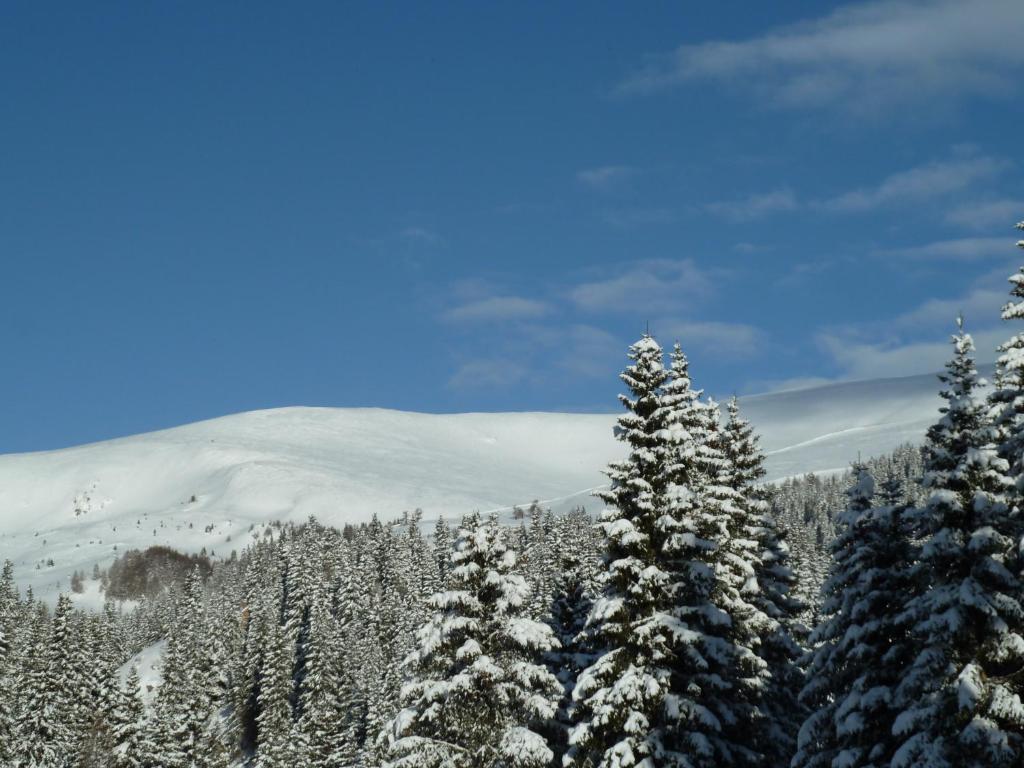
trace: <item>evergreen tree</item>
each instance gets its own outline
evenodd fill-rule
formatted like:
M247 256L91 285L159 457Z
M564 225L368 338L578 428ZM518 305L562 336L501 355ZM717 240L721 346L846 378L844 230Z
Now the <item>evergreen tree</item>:
M118 707L113 714L113 735L115 762L117 768L144 768L148 756L144 749L143 736L145 709L141 694L141 685L137 667L132 666L125 681L124 690Z
M550 765L554 754L544 738L535 730L537 723L553 717L560 688L557 680L539 663L541 654L556 646L550 628L524 616L529 589L524 577L514 574L515 554L506 544L494 518L481 523L479 515L470 515L459 530L449 576L449 590L433 596L434 617L418 632L419 648L408 658L413 678L402 691L404 708L393 723L394 740L388 751L388 768L539 768Z
M433 554L437 566L439 591L447 588L448 571L450 567L451 539L451 532L443 517L439 517L435 527L433 539Z
M993 416L995 425L999 431L997 438L1000 456L1008 462L1011 477L1016 480L1016 496L1024 492L1024 332L1018 332L1000 346L994 386L990 399L993 406ZM1001 316L1004 321L1024 320L1024 266L1016 272L1009 277L1011 300L1003 306ZM1016 227L1024 231L1024 222L1019 222ZM1024 239L1017 245L1024 248ZM1017 511L1018 516L1024 514L1022 510Z
M11 653L11 645L8 639L7 631L8 623L3 616L0 616L0 765L12 764L14 760L15 718L14 706L16 689L14 684L15 666Z
M631 393L619 397L627 412L619 419L617 435L630 446L627 458L608 467L611 489L598 495L609 505L601 517L606 539L606 573L602 595L596 600L589 624L600 649L598 659L579 676L574 694L576 724L571 735L568 765L604 767L660 765L721 766L756 764L761 757L750 748L749 718L758 716L756 701L767 677L765 664L753 653L759 611L742 595L742 583L752 571L731 535L736 493L719 478L724 460L712 434L714 413L699 401L700 392L691 387L687 359L676 345L670 371L665 370L661 347L648 335L630 348L631 365L621 374Z
M558 679L562 686L562 693L555 716L542 731L555 751L556 759L555 764L559 765L568 748L568 739L573 723L571 715L572 696L579 674L595 661L593 641L587 630L586 623L593 605L593 597L590 591L585 569L569 559L557 583L547 618L558 644L555 648L545 654L545 662L552 675Z
M816 647L808 667L808 682L800 697L812 710L800 733L798 750L792 764L796 768L813 768L841 765L851 768L881 768L889 765L901 741L893 735L895 693L914 654L901 615L912 590L910 566L915 556L902 506L872 507L875 481L867 467L857 466L847 508L839 518L840 532L832 546L834 566L825 587L824 613L828 616L811 638Z
M670 574L664 570L664 545L671 533L662 521L672 524L669 474L675 460L675 448L669 436L671 413L662 403L662 387L668 380L661 347L647 334L629 349L630 364L621 376L630 393L619 397L627 412L619 417L616 435L629 446L628 457L608 466L611 489L598 495L608 506L599 517L605 537L605 570L601 595L596 599L588 623L597 646L598 658L579 675L573 694L573 727L566 764L576 766L639 766L646 760L661 762L671 748L666 729L670 722L665 701L671 692L672 644L668 634L672 627Z
M756 650L767 666L769 678L760 698L762 728L756 738L769 765L784 765L794 752L796 737L804 712L797 699L804 678L798 662L804 652L794 637L798 615L803 607L791 594L795 578L789 566L789 549L782 537L768 501L768 492L757 485L765 477L764 458L751 425L741 417L736 397L728 403L728 418L722 433L722 449L726 462L722 481L735 491L737 508L734 525L737 537L754 542L755 551L748 557L754 568L755 583L747 591L748 598L765 616Z
M920 765L963 768L1018 766L1024 762L1024 710L1020 698L1024 659L1024 611L1020 576L1015 567L1020 533L1005 499L1010 486L1007 461L999 457L991 441L993 432L977 392L979 381L972 354L974 344L961 327L953 339L955 354L941 377L945 402L941 419L928 431L923 484L929 495L925 506L916 513L917 535L923 542L915 580L920 593L910 601L905 612L920 650L898 691L898 702L902 709L894 730L904 741L893 761L894 768Z
M80 724L76 715L77 689L72 659L77 640L73 632L73 608L68 596L61 594L58 598L48 639L41 644L43 651L36 659L27 678L19 730L18 764L30 766L53 766L57 768L70 765L76 750ZM41 613L42 623L36 631L41 635L46 629L45 613Z
M340 768L355 764L356 753L349 701L346 695L352 684L343 667L344 651L337 639L340 634L323 600L318 600L312 605L310 632L310 642L307 659L307 674L303 691L303 709L298 724L305 750L303 764L312 768Z
M295 762L291 745L292 725L292 713L289 701L292 686L291 673L293 659L287 635L283 627L277 621L269 621L265 638L265 651L258 698L259 712L257 719L258 735L256 768L291 768Z

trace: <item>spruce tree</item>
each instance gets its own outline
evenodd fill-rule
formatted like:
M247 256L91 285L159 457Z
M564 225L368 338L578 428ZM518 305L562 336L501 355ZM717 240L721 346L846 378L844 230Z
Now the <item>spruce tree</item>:
M1024 610L1021 579L1016 566L1019 543L1018 526L1008 507L1006 495L1011 486L1007 461L997 455L986 407L978 396L979 379L973 358L973 342L961 325L953 339L954 355L941 379L944 385L942 417L927 433L923 484L929 498L916 515L916 535L924 541L915 571L918 593L907 605L906 616L920 650L897 693L901 710L894 732L904 740L893 761L894 768L922 765L963 768L1019 766L1024 762L1024 709L1020 697L1024 660Z
M766 662L769 678L760 698L761 726L757 739L769 765L784 765L795 751L796 734L805 713L797 697L804 680L799 664L803 651L796 639L797 617L804 606L790 593L796 580L789 566L789 550L770 507L767 491L757 484L765 477L764 457L758 445L758 438L750 424L741 417L738 400L734 397L728 402L728 417L722 433L722 448L726 463L723 481L736 492L738 507L734 523L740 537L755 542L756 552L752 558L755 581L748 597L769 621L762 623L757 653Z
M998 431L997 440L1000 456L1008 462L1010 475L1016 482L1016 498L1024 492L1024 331L1016 333L999 347L995 383L990 399L993 406L993 420ZM1002 307L1001 316L1004 321L1024 320L1024 266L1017 271L1009 277L1011 299ZM1024 221L1017 224L1018 230L1024 230ZM1018 516L1024 515L1024 510L1018 509ZM1024 249L1024 239L1017 244Z
M137 667L133 665L125 681L123 693L117 708L114 712L112 725L115 760L116 768L144 768L148 756L144 750L143 736L145 709L142 699L140 679Z
M552 764L553 751L535 727L554 716L560 688L557 679L540 664L541 655L556 646L550 628L525 616L529 590L526 580L513 572L516 560L493 517L483 522L476 513L466 518L459 531L451 561L448 590L435 595L431 602L435 615L417 634L419 645L408 661L412 679L402 691L403 709L395 719L386 765L390 768L539 768Z
M798 749L792 765L796 768L814 768L838 765L860 768L889 766L901 740L893 736L895 693L914 655L902 614L913 587L910 570L915 554L902 505L874 507L875 481L867 467L857 465L846 511L839 518L839 534L832 545L833 569L825 586L824 621L810 638L816 647L808 666L808 680L800 698L812 710L800 733Z
M580 674L573 693L572 727L566 764L581 767L642 765L644 760L662 762L671 748L667 729L671 722L666 701L671 692L673 653L670 631L673 627L670 575L664 569L664 545L673 532L664 530L667 522L673 527L670 472L675 460L675 448L670 437L670 410L663 406L662 388L668 380L661 347L647 334L629 348L630 363L620 376L630 393L619 398L627 412L619 416L616 434L630 448L627 457L608 466L611 489L596 495L609 506L599 516L605 539L603 584L588 621L599 657Z
M19 762L32 766L68 766L77 748L79 722L75 706L78 699L76 680L76 666L71 662L78 639L74 633L73 609L69 596L61 594L58 598L47 640L41 642L41 653L35 660L27 678L20 723L18 725L20 749L16 749ZM46 628L45 613L40 613L43 620L42 627Z
M15 715L14 707L16 690L14 682L15 670L15 664L11 652L11 645L8 639L7 631L8 623L0 616L0 765L10 764L14 761Z
M751 746L750 718L758 718L757 700L767 675L765 663L753 653L761 613L743 596L743 585L753 572L731 531L737 494L720 479L724 459L714 434L714 416L692 387L685 355L676 345L670 371L665 371L662 349L647 335L630 348L631 363L621 375L630 392L619 397L627 412L619 418L617 434L630 448L626 459L609 465L610 490L597 495L609 505L601 517L606 543L604 586L588 622L599 649L598 659L579 676L574 693L574 725L566 764L605 767L660 765L715 766L754 765L762 758Z
M665 389L669 395L683 396L675 407L678 427L677 458L673 473L681 493L675 509L684 536L671 539L665 549L675 556L674 567L678 574L677 602L672 613L692 632L680 634L676 652L682 662L675 671L680 700L692 714L681 718L676 728L677 751L693 762L708 761L717 766L764 764L762 736L768 725L762 706L769 681L768 664L759 654L763 638L778 626L759 606L760 590L757 579L761 566L759 533L761 521L746 504L742 486L736 481L717 403L700 403L694 398L685 357L677 344L672 355L672 377Z
M295 762L291 743L292 729L292 712L289 700L292 688L291 672L293 661L290 642L284 628L277 621L269 621L265 638L265 647L258 698L259 713L256 717L258 732L256 768L290 768Z

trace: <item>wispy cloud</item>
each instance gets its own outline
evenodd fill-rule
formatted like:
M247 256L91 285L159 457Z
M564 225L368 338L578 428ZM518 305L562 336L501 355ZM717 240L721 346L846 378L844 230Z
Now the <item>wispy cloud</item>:
M1024 200L1018 199L997 199L961 204L949 211L946 218L948 222L965 228L978 230L996 228L1004 228L1008 230L1018 221L1024 218Z
M760 218L772 213L794 211L800 208L800 204L795 194L789 188L780 188L769 192L751 195L747 197L731 201L722 201L705 204L705 209L710 212L737 221L746 221Z
M889 320L824 329L816 335L817 343L839 368L841 379L862 379L908 375L940 370L950 356L949 335L955 330L954 321L957 316L963 316L976 344L976 359L982 363L992 362L996 356L996 348L1010 333L1000 319L1000 308L1008 298L1008 285L1005 280L1011 268L1005 267L985 274L959 296L929 299Z
M606 165L582 170L577 173L577 180L582 184L592 189L603 192L608 192L618 189L636 175L637 171L634 167L625 165Z
M668 208L632 208L630 209L616 209L604 211L602 215L605 221L612 226L623 229L656 224L666 224L674 222L677 218L677 214Z
M637 262L615 277L579 284L569 290L568 297L577 309L593 312L620 312L624 311L671 312L677 311L682 303L690 299L708 296L712 291L712 282L708 274L691 259L675 260L656 260Z
M695 349L710 357L729 360L749 359L759 353L766 340L766 334L760 329L748 324L712 321L664 320L655 323L655 332L668 343L679 340L684 349Z
M881 250L877 253L882 256L929 260L975 261L988 258L1005 258L1013 255L1014 239L1010 237L1003 238L995 237L977 237L973 238L962 238L937 241L921 245Z
M529 374L528 369L520 363L503 358L488 358L471 360L460 365L448 381L449 388L461 390L470 389L506 389L521 383Z
M535 319L547 314L551 309L545 302L534 299L514 296L492 296L471 301L446 310L442 314L442 319L449 322L486 322Z
M617 85L616 92L623 94L645 93L699 81L722 82L755 88L774 105L793 107L838 107L849 110L873 110L896 103L920 103L938 96L947 101L970 95L1001 95L1014 91L1024 59L1024 47L1013 43L1024 38L1024 17L1019 0L884 0L842 7L825 16L739 41L715 41L680 47L670 54L651 56L643 68Z
M924 330L949 327L957 316L963 316L972 327L987 328L999 323L1001 306L1008 300L1007 291L1000 288L990 287L974 287L964 295L950 299L936 298L930 299L896 317L891 325L892 330L898 332Z
M818 341L823 348L843 370L842 379L866 379L902 376L940 371L952 353L952 348L948 341L933 340L902 342L878 342L854 341L837 334L823 333L818 336ZM971 332L977 347L976 359L980 363L990 363L996 358L995 348L1005 337L1005 331L997 328L989 328ZM951 334L954 329L951 321L949 326Z
M823 209L838 212L861 212L899 204L915 203L943 196L966 189L980 181L991 178L1009 166L1007 161L979 154L970 147L956 149L952 157L944 160L934 161L890 175L874 186L859 188L822 201L817 205Z
M406 242L423 244L428 245L438 245L444 242L442 237L435 231L426 228L415 226L403 228L399 233L399 237Z

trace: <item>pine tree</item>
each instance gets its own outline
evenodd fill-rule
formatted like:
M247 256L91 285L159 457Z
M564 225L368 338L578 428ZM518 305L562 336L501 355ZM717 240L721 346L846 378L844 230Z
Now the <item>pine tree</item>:
M113 714L113 739L117 768L144 768L148 757L142 737L144 726L145 710L141 695L141 685L137 667L132 666L125 681L123 694L118 707Z
M433 555L437 565L439 590L444 590L447 586L448 571L450 567L451 537L451 531L444 518L439 517L435 527L433 538Z
M576 766L632 766L663 758L670 749L666 700L671 691L672 663L670 574L663 569L663 546L671 533L664 530L666 522L672 525L669 472L675 460L675 448L669 436L670 412L662 403L662 387L668 380L661 347L647 334L629 349L630 364L621 376L630 393L619 397L627 412L619 417L616 435L630 447L626 459L610 464L606 472L611 481L611 490L597 495L609 505L599 517L605 537L605 572L601 595L596 599L588 622L598 649L598 658L579 675L573 694L573 728L565 764Z
M678 737L681 752L696 759L712 759L715 765L763 765L763 736L771 730L762 706L768 690L769 676L768 664L759 654L764 639L779 626L758 605L762 602L758 576L762 572L760 535L763 521L748 504L732 463L718 405L710 399L705 405L693 402L686 359L677 344L672 356L672 379L666 391L686 393L676 421L682 428L675 473L680 487L696 493L677 508L685 531L697 534L703 541L684 541L669 546L680 554L680 600L673 613L696 634L682 637L677 653L687 661L699 655L701 661L685 663L677 673L681 691L699 690L701 694L683 697L689 707L706 709L717 722L710 724L698 715L680 721ZM714 582L709 584L705 575L710 570Z
M403 709L393 722L393 737L386 765L390 768L539 768L550 765L554 754L545 740L535 729L537 723L553 717L560 688L558 682L540 663L540 656L556 645L549 627L525 617L529 588L524 577L514 574L515 554L506 544L494 518L483 522L475 514L466 518L458 534L449 575L449 590L433 596L432 605L437 614L418 632L419 647L408 660L413 679L403 688Z
M1017 332L999 347L994 389L990 397L994 422L999 432L997 436L999 455L1008 462L1010 474L1016 481L1016 494L1024 493L1024 332ZM1024 320L1024 266L1007 279L1011 284L1011 300L1003 306L1001 316L1004 321ZM1024 221L1017 224L1018 230L1024 230ZM1024 239L1017 244L1024 249ZM1018 515L1024 515L1024 510L1018 510Z
M258 738L256 768L289 768L295 763L291 745L292 723L292 713L289 701L292 686L291 673L293 659L287 635L283 627L275 621L269 621L265 641L265 649L258 700L259 712L257 716Z
M546 666L562 685L562 693L555 716L543 731L555 752L555 765L559 765L568 748L568 739L573 723L571 715L572 696L579 674L594 662L594 643L587 630L586 623L593 605L593 596L589 589L589 583L586 570L578 563L571 560L563 561L564 569L556 585L546 621L551 627L559 646L544 654Z
M1019 766L1024 762L1024 709L1020 697L1020 677L1024 672L1024 609L1020 576L1015 566L1019 539L1018 524L1008 508L1006 494L1010 487L1007 461L997 455L985 406L978 397L979 380L973 358L973 342L961 327L953 339L955 354L941 377L945 402L941 419L927 433L923 487L930 493L925 506L916 513L916 535L923 540L919 562L915 569L918 594L907 605L906 616L920 650L897 693L901 711L894 730L904 741L893 761L894 768L921 765L964 768Z
M796 579L789 567L789 549L782 537L768 501L766 490L756 485L765 477L764 458L751 425L741 417L738 400L733 396L728 405L728 418L722 433L722 450L726 460L723 481L736 492L738 510L735 525L740 536L756 543L752 559L756 588L748 592L750 601L769 619L762 627L757 652L767 665L769 678L760 698L763 726L756 738L769 765L784 765L795 751L796 734L805 713L797 698L803 682L803 674L798 663L803 652L794 635L798 616L803 607L790 593Z
M15 686L14 682L15 666L7 633L9 624L4 616L0 615L0 765L12 764L14 760L15 718L14 706L15 696Z
M197 567L187 579L179 613L168 639L163 668L163 681L157 697L153 734L156 744L158 759L168 768L184 768L200 742L211 713L208 682L210 671L206 647L206 616L203 604L202 577Z
M601 517L606 539L606 573L602 594L596 601L588 624L601 648L598 659L579 676L574 694L574 726L567 764L604 767L653 765L724 766L756 764L761 756L750 748L749 718L758 716L756 701L767 675L765 663L753 652L760 612L742 594L743 583L752 571L731 535L736 493L719 478L724 458L713 434L715 415L699 400L700 392L692 388L686 358L676 345L670 372L665 370L661 347L648 335L630 348L631 365L621 375L631 394L619 397L628 412L619 418L617 434L630 448L627 459L609 465L610 490L597 495L609 505Z
M77 700L76 671L71 659L78 640L73 633L73 608L68 596L61 594L58 598L48 638L42 645L42 651L25 681L26 687L21 721L18 725L19 737L18 759L29 766L68 766L77 747L79 724L74 706ZM45 628L45 613L41 613L43 624Z
M894 707L895 692L915 654L901 615L913 589L910 567L915 557L903 506L872 507L876 481L866 467L857 465L846 511L839 517L840 531L832 546L834 567L825 587L823 610L827 617L811 638L816 647L808 667L808 681L800 697L813 710L801 730L794 768L842 765L851 768L888 767L901 741L892 732L897 713Z
M312 768L341 768L355 763L356 754L349 703L346 694L352 683L345 675L343 666L344 652L338 641L339 631L331 617L323 600L316 600L312 606L306 677L303 692L303 709L298 724L305 750L303 764Z

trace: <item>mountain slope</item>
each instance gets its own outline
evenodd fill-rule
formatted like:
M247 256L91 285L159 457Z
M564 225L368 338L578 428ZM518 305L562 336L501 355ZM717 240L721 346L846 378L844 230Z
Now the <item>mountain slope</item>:
M122 550L160 543L195 551L205 547L222 557L261 533L261 525L276 519L301 521L313 514L328 525L367 520L374 512L386 520L420 506L429 517L455 518L468 511L498 509L540 498L559 508L592 501L588 491L604 482L600 469L623 450L611 435L615 415L528 413L431 415L371 409L286 408L239 414L167 430L63 450L0 457L0 558L14 559L18 581L45 597L66 588L72 571L106 565ZM884 453L904 442L917 442L938 413L937 382L932 375L844 384L744 398L744 412L762 434L771 479L812 471L841 469L858 456Z

